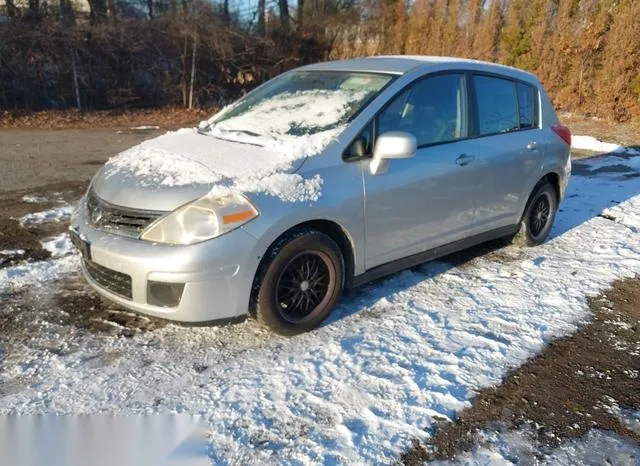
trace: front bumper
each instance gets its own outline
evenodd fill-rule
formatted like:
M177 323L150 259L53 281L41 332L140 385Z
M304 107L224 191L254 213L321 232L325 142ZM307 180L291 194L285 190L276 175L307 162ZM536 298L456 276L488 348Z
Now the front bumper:
M261 257L257 240L241 228L209 241L187 246L176 246L155 244L98 230L89 224L86 217L86 210L82 202L71 221L71 229L90 245L91 262L111 271L131 277L131 299L117 294L104 285L105 281L95 280L83 261L83 273L88 281L100 294L126 308L147 315L184 322L202 322L234 318L247 313L253 279ZM148 304L148 293L149 281L172 284L185 284L178 306L164 307Z

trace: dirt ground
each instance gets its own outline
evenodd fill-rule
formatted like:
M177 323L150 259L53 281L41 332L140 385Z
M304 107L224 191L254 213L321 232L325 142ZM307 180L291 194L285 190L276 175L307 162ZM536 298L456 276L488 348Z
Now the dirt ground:
M581 437L591 428L606 429L640 445L640 434L628 429L608 408L608 400L615 399L619 408L640 409L640 304L640 277L616 282L611 289L589 300L593 321L572 336L554 341L544 352L510 373L499 386L486 389L477 394L471 407L463 411L455 422L442 424L428 445L418 443L401 457L404 464L415 465L431 460L452 458L458 453L469 450L479 442L475 434L485 429L512 429L524 426L535 426L536 440L541 451L550 450L566 439Z
M33 130L0 130L0 193L39 187L53 183L66 181L73 182L89 180L108 158L148 138L161 134L161 131L133 132L119 132L113 129L77 129L56 131L35 129Z

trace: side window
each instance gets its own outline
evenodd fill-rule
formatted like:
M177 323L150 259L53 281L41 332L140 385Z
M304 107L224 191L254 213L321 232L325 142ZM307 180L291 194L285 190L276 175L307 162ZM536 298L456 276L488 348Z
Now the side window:
M467 136L467 105L465 79L464 74L452 74L427 77L410 86L403 92L394 98L378 115L376 125L376 135L391 131L404 131L413 134L416 138L419 146L456 140Z
M518 129L519 124L518 120L516 95L514 82L511 80L479 75L474 76L474 86L477 104L479 131L480 135L485 135L508 132Z
M518 102L520 129L528 129L536 127L538 125L537 118L537 110L536 106L537 96L537 92L535 87L519 82L516 85Z

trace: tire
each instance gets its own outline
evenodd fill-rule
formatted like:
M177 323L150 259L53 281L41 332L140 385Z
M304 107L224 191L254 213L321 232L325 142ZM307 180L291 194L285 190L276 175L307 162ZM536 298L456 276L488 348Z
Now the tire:
M520 222L519 230L514 237L513 243L522 247L529 247L536 246L543 243L548 237L554 221L558 206L558 201L556 192L552 185L545 181L537 185L534 189L527 203L527 206Z
M344 259L339 246L326 234L311 229L300 229L292 232L277 242L267 254L267 264L262 268L257 281L256 314L257 320L280 335L294 335L314 329L330 314L342 293L344 282Z

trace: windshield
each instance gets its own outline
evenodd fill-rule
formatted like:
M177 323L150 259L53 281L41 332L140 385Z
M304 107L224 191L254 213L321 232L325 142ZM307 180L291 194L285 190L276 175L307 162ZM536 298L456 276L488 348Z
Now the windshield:
M279 139L283 136L300 136L309 135L333 129L348 122L352 118L394 78L390 75L368 73L329 71L300 71L280 75L261 88L236 102L231 108L213 119L211 130L214 135L236 133L246 136Z

